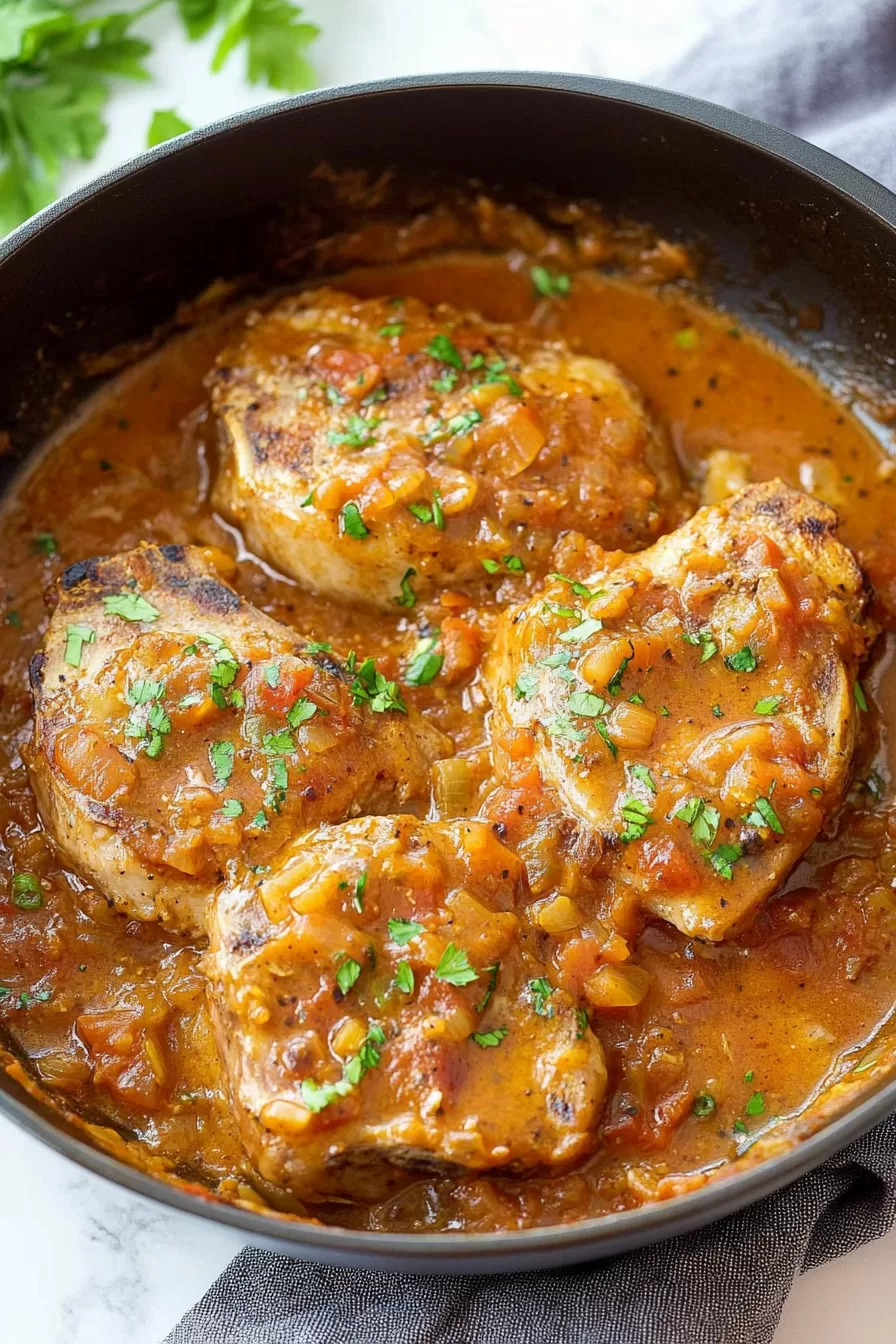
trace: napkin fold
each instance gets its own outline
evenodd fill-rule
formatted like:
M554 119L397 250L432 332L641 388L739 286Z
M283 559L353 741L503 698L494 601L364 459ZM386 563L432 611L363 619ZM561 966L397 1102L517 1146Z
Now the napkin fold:
M517 1275L440 1278L325 1267L252 1248L243 1250L168 1338L166 1344L488 1344L770 1344L794 1277L884 1234L896 1221L896 1115L785 1190L712 1226L668 1242L591 1265ZM734 12L671 69L656 71L649 82L713 101L792 130L896 189L896 2L884 0L760 0Z

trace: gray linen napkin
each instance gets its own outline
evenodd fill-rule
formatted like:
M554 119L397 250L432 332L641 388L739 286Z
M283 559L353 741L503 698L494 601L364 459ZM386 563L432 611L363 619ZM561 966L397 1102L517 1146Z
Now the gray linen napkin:
M770 1344L794 1277L887 1232L896 1219L896 1115L785 1190L713 1226L672 1241L589 1266L509 1276L436 1278L329 1268L255 1249L244 1250L171 1334L165 1344L411 1344L711 1344ZM758 0L718 27L671 70L656 72L651 82L724 104L791 130L846 159L891 187L896 187L896 0Z

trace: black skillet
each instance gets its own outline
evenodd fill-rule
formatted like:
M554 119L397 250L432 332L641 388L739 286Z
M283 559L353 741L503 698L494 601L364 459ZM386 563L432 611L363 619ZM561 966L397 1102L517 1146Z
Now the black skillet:
M252 276L255 284L279 278L277 232L268 222L290 218L288 207L308 196L307 176L323 159L339 167L400 167L413 176L477 177L524 197L536 186L567 196L590 196L633 217L654 223L667 236L703 239L710 256L710 289L720 302L830 377L843 373L891 402L896 394L896 228L896 197L854 169L780 130L681 95L611 81L559 75L494 73L414 78L322 91L234 117L144 155L46 210L0 245L0 429L10 432L11 448L0 460L0 486L52 425L91 388L81 357L146 336L218 276ZM486 1272L544 1267L614 1254L715 1220L791 1181L896 1109L896 1080L866 1096L854 1108L785 1154L671 1201L576 1224L518 1232L416 1235L362 1232L275 1219L215 1202L156 1180L93 1147L60 1117L1 1074L0 1112L55 1149L112 1181L171 1206L219 1221L284 1252L332 1263L433 1272ZM823 305L824 331L796 336L793 313L805 304Z

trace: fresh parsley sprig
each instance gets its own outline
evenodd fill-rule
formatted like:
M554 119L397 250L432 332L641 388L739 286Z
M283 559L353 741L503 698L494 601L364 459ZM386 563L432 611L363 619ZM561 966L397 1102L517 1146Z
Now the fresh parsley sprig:
M238 46L245 50L247 79L287 93L312 86L315 77L306 52L320 30L302 20L302 8L288 0L146 0L142 3L125 3L116 12L91 17L92 0L4 0L0 7L0 236L55 199L62 170L69 161L93 159L106 134L105 107L117 79L148 81L152 78L145 64L153 45L135 31L150 12L167 7L176 10L188 40L196 41L215 28L219 36L210 68L218 72ZM188 128L172 111L155 114L149 134L152 144Z

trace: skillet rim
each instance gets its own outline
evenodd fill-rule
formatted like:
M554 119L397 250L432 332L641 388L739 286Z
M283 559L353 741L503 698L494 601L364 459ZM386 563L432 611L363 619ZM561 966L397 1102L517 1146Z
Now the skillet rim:
M730 1214L793 1181L896 1110L896 1078L787 1151L731 1176L723 1176L692 1192L639 1208L547 1227L485 1233L396 1233L339 1228L256 1213L172 1186L100 1150L54 1123L50 1105L12 1095L13 1081L0 1076L0 1113L53 1150L109 1181L176 1210L204 1217L243 1232L251 1241L327 1263L422 1272L484 1273L547 1267L615 1254L689 1231ZM273 122L311 105L423 90L474 87L501 87L577 95L607 104L631 105L707 128L721 139L744 143L879 219L896 236L896 195L859 170L785 130L706 101L651 86L590 76L534 71L476 71L404 77L333 86L237 113L139 155L45 208L0 242L0 282L6 261L81 205L127 181L136 181L149 165L250 123Z

